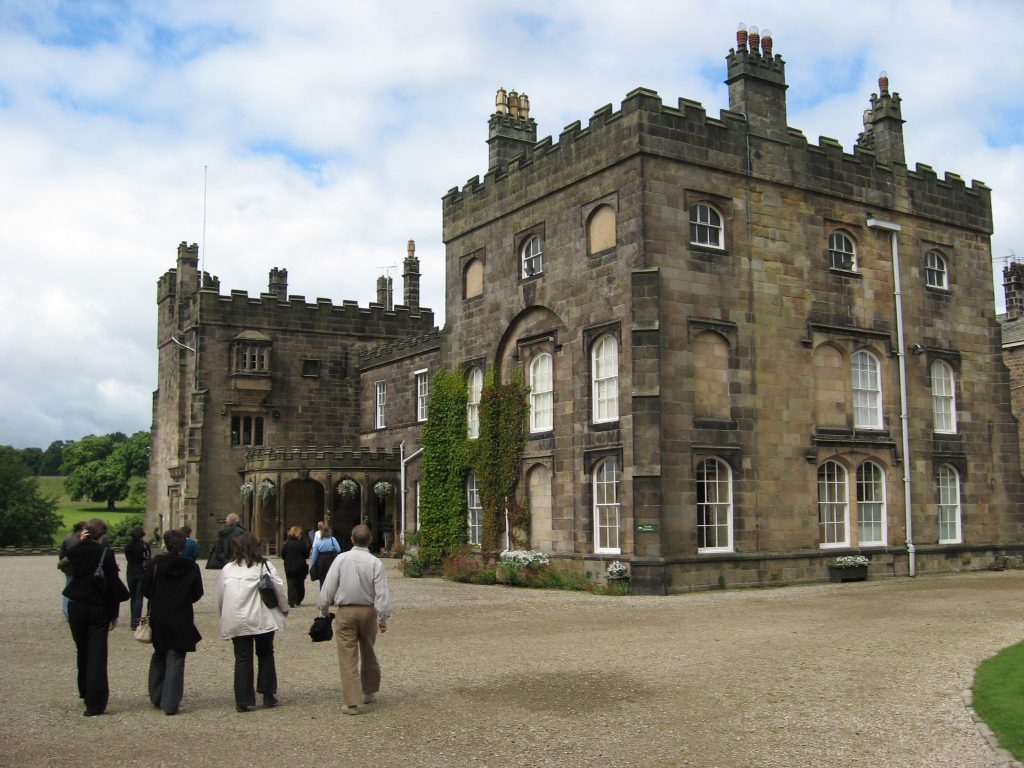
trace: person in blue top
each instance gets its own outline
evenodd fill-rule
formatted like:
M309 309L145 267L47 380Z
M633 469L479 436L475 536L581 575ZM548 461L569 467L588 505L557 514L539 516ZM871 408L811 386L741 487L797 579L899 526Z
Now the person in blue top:
M312 548L310 563L310 578L314 581L318 580L322 581L336 556L341 552L340 546L333 536L329 526L323 525L320 538L316 540Z
M186 525L180 529L186 538L182 555L184 557L192 560L197 561L199 557L199 546L197 540L191 537L192 529Z

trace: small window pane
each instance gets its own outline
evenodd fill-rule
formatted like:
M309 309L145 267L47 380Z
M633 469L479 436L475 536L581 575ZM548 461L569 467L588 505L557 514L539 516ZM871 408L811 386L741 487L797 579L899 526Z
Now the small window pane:
M856 251L852 239L842 232L834 232L829 239L830 268L848 271L855 271L857 266L856 261Z
M722 220L720 214L708 204L700 203L690 208L690 233L691 243L710 247L723 248L723 237Z
M925 257L925 269L926 285L931 287L942 288L944 289L948 287L948 280L945 260L942 255L935 251L929 251Z
M543 270L543 242L541 237L535 235L528 239L522 248L522 276L525 278L540 274Z
M820 465L818 472L819 523L821 528L821 547L849 546L847 521L849 516L847 482L847 473L843 466L832 460Z

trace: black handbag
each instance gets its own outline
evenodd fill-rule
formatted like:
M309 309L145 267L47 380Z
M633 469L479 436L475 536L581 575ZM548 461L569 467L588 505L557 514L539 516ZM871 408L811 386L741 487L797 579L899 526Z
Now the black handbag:
M334 618L334 614L330 613L325 616L318 616L314 619L311 627L309 631L309 635L314 643L328 641L333 638L333 633L332 622Z
M263 603L269 608L278 608L278 600L277 593L266 562L262 562L262 570L259 580L258 589Z

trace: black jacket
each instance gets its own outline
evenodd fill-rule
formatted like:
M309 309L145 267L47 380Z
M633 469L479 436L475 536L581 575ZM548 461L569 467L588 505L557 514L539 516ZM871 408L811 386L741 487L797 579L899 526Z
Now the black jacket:
M110 620L117 619L119 612L119 603L128 599L129 593L119 575L119 569L114 556L113 550L91 539L87 539L67 551L71 572L71 579L62 593L73 602L91 605L105 606ZM106 585L98 584L93 577L102 556L103 560L103 574Z
M143 595L149 599L149 614L154 646L158 650L172 649L180 653L195 651L197 642L202 639L194 624L193 604L201 598L204 592L201 572L196 562L181 555L162 554L150 559L143 576L142 589Z
M218 533L218 539L210 553L206 566L207 569L222 569L233 556L231 545L232 541L247 530L239 524L233 524L227 525Z
M150 557L150 545L141 539L132 539L124 546L124 554L127 562L126 577L130 580L143 575L145 566Z
M304 544L300 539L293 537L288 537L282 545L282 550L283 568L286 575L304 578L308 572L308 568L306 562L306 548Z

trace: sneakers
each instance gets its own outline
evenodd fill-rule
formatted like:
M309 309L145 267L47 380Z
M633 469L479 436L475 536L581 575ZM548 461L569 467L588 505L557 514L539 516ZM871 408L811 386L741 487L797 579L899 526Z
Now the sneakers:
M349 715L356 715L360 714L360 708L356 705L347 705L342 708L342 713Z

